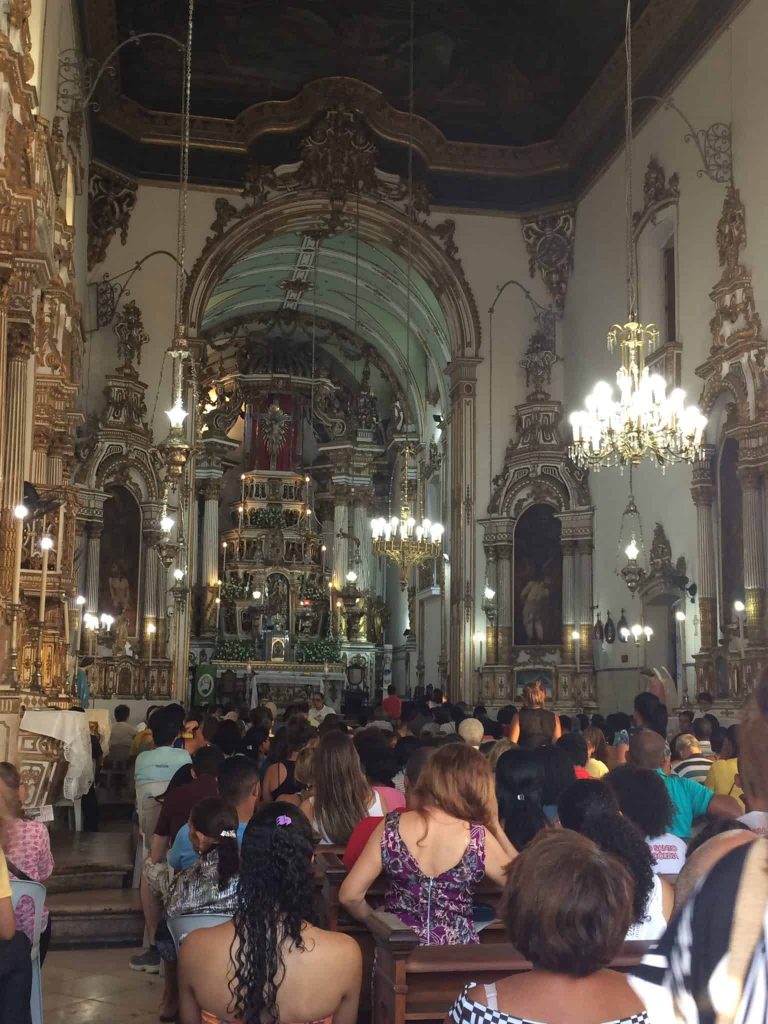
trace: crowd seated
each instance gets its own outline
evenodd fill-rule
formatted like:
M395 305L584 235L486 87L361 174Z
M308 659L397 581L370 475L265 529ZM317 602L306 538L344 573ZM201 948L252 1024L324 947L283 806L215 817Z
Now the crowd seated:
M547 707L543 683L528 685L520 712L509 706L494 720L484 706L452 705L433 692L432 700L404 701L394 693L359 721L349 722L327 706L321 694L278 715L275 707L207 712L171 705L153 710L134 755L137 789L156 809L140 885L149 947L131 960L131 969L165 973L160 1018L188 1023L353 1022L366 1015L368 985L390 983L374 966L373 948L392 943L434 951L431 970L447 948L467 950L467 957L448 957L456 984L439 1013L457 1024L565 1021L559 1006L579 1006L579 1023L706 1021L686 1014L700 996L698 969L679 967L716 925L710 907L721 899L715 878L728 896L726 922L743 914L739 882L747 877L762 911L768 898L760 887L762 838L768 833L768 677L762 682L742 724L723 731L710 717L682 716L670 751L667 708L655 693L639 694L629 715L556 717ZM0 790L4 856L0 861L0 1022L6 1005L21 1008L28 988L29 926L23 904L10 916L7 874L44 880L53 869L46 829L23 817L20 779L12 765L0 764ZM189 914L222 914L228 922L188 933L177 950L167 923ZM611 969L636 941L653 944L661 955L642 964L635 955L633 979ZM713 970L728 953L728 928L721 928L701 955ZM748 993L762 998L756 971ZM507 950L509 971L492 950Z

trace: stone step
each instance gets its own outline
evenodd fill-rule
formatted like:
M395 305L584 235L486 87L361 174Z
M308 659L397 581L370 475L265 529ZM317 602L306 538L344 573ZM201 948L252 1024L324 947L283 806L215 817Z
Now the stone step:
M126 864L113 866L99 865L85 865L79 868L67 866L59 870L57 868L45 884L49 894L73 893L107 889L111 890L123 888L132 870L131 866Z
M53 949L76 948L100 948L108 946L141 946L144 930L144 922L138 890L118 888L51 894L47 902L53 920L51 945Z

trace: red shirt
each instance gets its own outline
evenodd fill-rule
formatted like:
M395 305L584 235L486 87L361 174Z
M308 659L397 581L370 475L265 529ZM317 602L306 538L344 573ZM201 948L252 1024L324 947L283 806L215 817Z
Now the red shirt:
M382 706L386 714L392 719L399 720L401 716L402 708L402 701L398 696L393 694L386 697L382 702Z
M574 766L574 772L577 780L587 780L592 778L586 768L578 766Z
M194 779L190 782L176 787L164 795L161 811L155 829L155 834L161 836L168 836L172 844L181 827L187 823L191 809L200 801L207 798L218 796L218 787L217 780L211 776L203 775L198 779Z
M347 870L351 869L363 851L368 841L378 825L383 821L383 817L368 817L361 820L355 827L347 843L343 857L343 862Z

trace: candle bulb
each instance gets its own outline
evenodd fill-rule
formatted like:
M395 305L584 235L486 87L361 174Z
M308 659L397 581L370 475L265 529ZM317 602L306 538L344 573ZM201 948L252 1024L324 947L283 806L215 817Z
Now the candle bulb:
M148 667L151 668L152 664L152 658L153 638L156 631L156 625L153 623L149 623L147 627L148 641Z
M41 586L39 608L39 622L42 630L45 618L45 610L47 594L47 581L49 553L53 546L53 542L51 538L44 535L40 542L40 546L42 551L42 567Z
M574 643L576 671L577 675L580 673L580 639L581 635L579 630L575 629L571 632L571 637Z

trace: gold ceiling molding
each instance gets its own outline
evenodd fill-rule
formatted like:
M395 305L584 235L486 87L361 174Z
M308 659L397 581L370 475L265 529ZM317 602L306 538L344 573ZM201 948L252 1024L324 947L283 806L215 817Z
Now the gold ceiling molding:
M504 146L448 140L438 128L417 114L414 118L413 144L430 170L509 179L549 175L577 170L584 160L587 180L577 180L577 190L582 193L607 160L607 153L594 165L589 156L610 124L622 110L625 71L623 49L620 45L552 140L525 146ZM235 119L193 116L191 126L193 148L244 153L261 137L270 133L289 134L306 126L318 112L338 102L356 106L380 138L405 146L409 137L409 114L392 106L377 88L352 78L336 77L310 81L293 99L264 102L246 108ZM703 0L650 0L634 27L633 59L636 79L651 71L662 53L667 59L667 66L674 66L675 56L664 49L690 38L699 19L705 25L680 64L675 79L686 72L694 51L699 54L730 16L736 13L746 0L723 0L715 13L702 12ZM137 142L177 146L180 132L180 115L146 108L122 95L119 76L103 75L99 86L100 120ZM85 19L91 57L100 62L120 42L114 0L85 0Z

